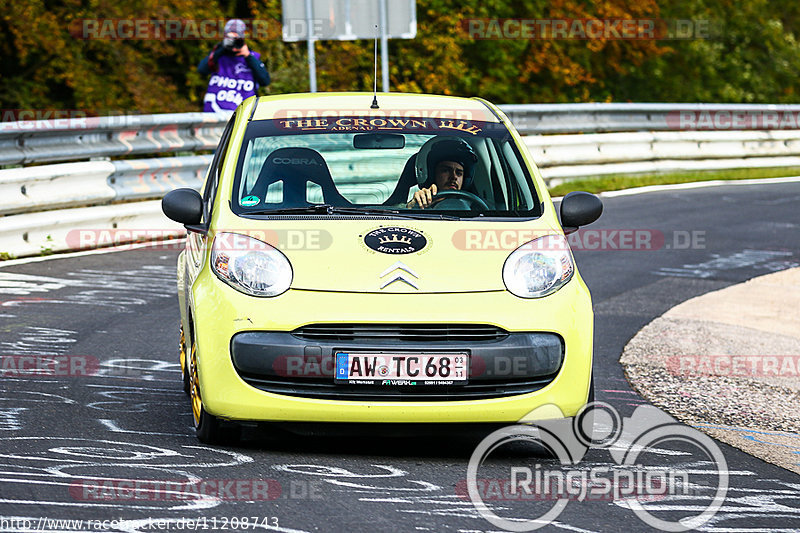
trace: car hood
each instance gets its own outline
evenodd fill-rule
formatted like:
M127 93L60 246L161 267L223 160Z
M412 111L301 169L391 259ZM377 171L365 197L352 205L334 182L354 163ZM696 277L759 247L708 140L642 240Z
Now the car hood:
M313 220L247 221L246 227L239 231L264 240L281 250L291 262L293 273L292 289L333 292L384 293L456 293L498 291L506 290L501 271L508 255L519 246L541 236L561 233L561 229L541 219L510 222L449 221L435 220L363 220L320 218Z

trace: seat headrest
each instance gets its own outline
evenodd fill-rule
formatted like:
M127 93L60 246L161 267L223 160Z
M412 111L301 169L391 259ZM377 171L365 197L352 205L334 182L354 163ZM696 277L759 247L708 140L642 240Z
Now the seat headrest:
M318 181L312 178L326 178L330 181L330 174L326 163L320 153L312 149L303 147L289 147L277 149L270 154L262 169L262 173L266 170L280 173L281 171L300 172L311 181Z

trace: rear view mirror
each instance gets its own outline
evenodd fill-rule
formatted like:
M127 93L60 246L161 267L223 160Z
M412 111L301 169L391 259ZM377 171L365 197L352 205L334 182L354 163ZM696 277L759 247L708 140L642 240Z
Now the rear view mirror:
M353 139L353 146L357 149L402 149L405 145L405 138L402 134L386 133L365 133L355 135Z
M581 191L575 191L568 194L562 199L560 207L561 223L566 233L570 233L578 229L579 227L587 225L597 220L603 212L603 205L601 199L593 194Z
M187 188L181 188L168 192L162 199L162 210L166 216L172 220L185 225L195 225L200 222L203 212L203 201L201 196L196 190Z

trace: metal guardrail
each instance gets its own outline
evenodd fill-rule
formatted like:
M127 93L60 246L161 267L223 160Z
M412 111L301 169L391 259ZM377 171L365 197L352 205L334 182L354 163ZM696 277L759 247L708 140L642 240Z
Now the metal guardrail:
M554 185L572 178L622 174L634 174L764 167L789 167L800 166L800 130L783 130L779 131L730 131L644 132L525 136L524 140L548 185Z
M205 172L212 160L212 155L175 157L113 161L114 171L108 178L107 182L115 194L115 199L128 201L157 198L176 188L187 187L199 189L205 176Z
M800 105L656 104L545 104L500 106L520 132L547 182L552 185L570 178L595 175L778 166L800 166L800 119L793 128L790 121L800 117ZM140 239L142 230L157 230L144 239L158 238L158 233L177 234L183 229L162 216L157 198L177 187L199 187L212 157L208 154L191 156L74 162L0 170L0 252L17 256L106 245ZM229 115L187 113L0 123L0 165L26 165L45 162L70 161L133 155L201 151L214 149ZM727 117L767 117L779 128L776 117L789 118L786 129L757 130L752 123L747 131L683 131L682 117L694 119L702 114ZM393 188L373 179L377 196ZM332 156L331 168L339 164Z
M737 127L735 117L764 117L790 114L797 118L800 113L800 105L746 104L690 104L640 103L581 103L577 104L512 104L499 106L522 135L539 134L550 134L692 130L681 120L691 116L696 118L705 113L712 121L709 127L700 121L700 129L746 129L763 129L758 127ZM794 129L800 128L800 122L796 121ZM720 120L722 124L714 124L713 120ZM723 126L730 121L731 127ZM773 127L779 128L779 123Z
M5 254L4 259L72 250L83 250L140 241L162 240L171 237L177 237L185 234L185 229L180 225L166 218L161 211L159 200L95 206L20 214L3 218L3 223L0 227L0 254Z
M81 207L118 202L159 198L172 189L180 187L191 187L199 189L212 155L113 161L92 161L0 170L0 216L70 207Z
M131 155L210 150L214 148L230 115L206 113L184 113L178 114L139 115L65 118L61 119L13 122L0 122L0 165L24 165L47 162L85 160L102 157L117 157Z
M210 150L214 148L229 115L205 113L110 116L15 122L0 122L0 165L25 165L34 163L83 160L102 157ZM690 128L682 128L681 114L720 113L756 116L780 114L800 117L800 105L738 104L595 103L574 104L513 104L500 106L522 135L651 131L677 131ZM738 128L733 125L730 129L761 129L757 127ZM794 129L800 128L800 120L796 120Z

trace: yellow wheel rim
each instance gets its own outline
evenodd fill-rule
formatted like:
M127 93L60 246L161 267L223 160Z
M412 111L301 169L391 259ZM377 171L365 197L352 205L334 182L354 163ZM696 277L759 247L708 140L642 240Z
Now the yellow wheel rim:
M186 370L186 353L185 338L184 331L182 325L180 327L180 360L181 370L185 372Z
M200 392L197 368L196 351L196 345L192 345L189 368L190 374L190 395L193 415L195 427L199 426L202 408L202 402Z

